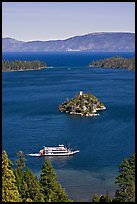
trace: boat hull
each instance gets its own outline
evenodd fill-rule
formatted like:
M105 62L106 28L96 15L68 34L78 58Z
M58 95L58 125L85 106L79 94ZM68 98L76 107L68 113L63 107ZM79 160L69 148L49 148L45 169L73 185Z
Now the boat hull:
M79 150L71 152L60 154L62 153L58 154L60 153L57 154L55 153L41 154L37 153L31 154L26 154L29 156L37 156L35 157L43 156L70 156L75 154L79 152Z
M68 156L73 155L79 152L79 150L75 151L66 153L61 154L63 153L56 153L58 154L55 153L50 153L41 155L44 156Z

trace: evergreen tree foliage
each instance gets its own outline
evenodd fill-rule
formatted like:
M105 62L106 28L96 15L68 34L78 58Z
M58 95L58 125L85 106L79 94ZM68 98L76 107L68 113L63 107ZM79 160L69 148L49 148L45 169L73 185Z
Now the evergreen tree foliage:
M25 202L33 202L31 198L27 198Z
M134 56L133 58L127 58L116 56L117 57L112 57L99 60L93 61L92 62L90 65L92 67L102 67L106 68L104 67L109 68L126 68L130 70L135 70L135 60Z
M65 192L61 185L61 184L58 183L58 186L55 192L56 192L56 198L55 202L72 202L72 200L68 199L68 196Z
M13 71L26 70L33 70L47 67L46 63L38 60L15 60L11 61L7 60L2 60L2 71L7 72Z
M22 199L20 197L17 186L16 185L16 180L13 172L11 167L11 163L5 150L2 153L2 202L22 202Z
M92 202L100 202L100 196L96 193L95 193L92 198Z
M118 188L115 193L115 196L112 200L108 195L108 193L107 193L104 195L99 196L98 194L94 194L92 198L92 202L135 202L135 155L133 154L128 158L130 159L124 159L119 166L119 176L116 177L115 183L119 184L118 185Z
M28 187L28 192L29 198L31 198L33 202L45 202L44 199L44 197L42 193L41 192L41 188L38 178L35 176L33 174L29 168L26 168L24 174L24 180L26 183Z
M21 195L23 201L26 202L30 202L28 201L35 202L44 202L43 194L41 192L41 187L39 182L37 178L37 177L34 176L30 169L26 167L25 162L25 160L23 152L22 153L21 151L16 154L19 156L19 159L16 160L17 167L18 168L14 169L14 173L16 178L16 183L18 187L20 195Z
M112 202L112 200L109 196L107 192L105 195L100 195L100 196L96 193L95 193L92 198L92 202Z
M100 202L112 202L112 200L109 196L107 192L105 195L101 195L100 198Z
M24 179L24 175L25 163L26 160L22 151L19 151L17 154L18 158L19 157L16 161L15 159L15 163L17 167L17 169L16 167L13 171L16 178L16 184L18 188L20 194L23 202L26 201L27 198L29 198L28 187Z
M105 202L112 202L112 199L108 194L107 192L105 195Z
M78 94L74 96L75 97L69 100L68 99L61 104L60 104L58 108L60 112L63 112L71 114L78 114L82 116L90 116L97 111L101 110L106 107L104 105L104 104L98 100L95 96L90 93L82 93L82 96L79 92Z
M42 169L42 171L40 175L40 183L42 187L42 191L44 195L45 201L46 202L71 202L71 200L69 200L67 195L64 191L61 186L57 181L57 177L55 172L49 160L46 160L46 161L43 166Z
M20 152L17 152L17 156L20 158L15 161L15 162L19 169L20 168L22 169L25 168L25 163L26 161L24 153L22 151L18 151Z
M16 167L18 168L14 169L14 171L13 171L16 178L16 184L18 188L20 194L22 198L22 201L25 202L28 197L29 199L29 190L27 185L25 181L24 180L24 171L20 168Z
M116 179L115 183L119 184L118 185L118 189L115 194L117 201L122 202L135 202L135 156L136 155L132 154L129 159L124 159L120 165L119 168L119 175Z
M26 167L24 155L21 151L16 154L20 157L15 162L17 167L12 170L11 165L12 164L8 158L7 152L3 151L2 156L2 179L3 183L2 184L2 201L5 202L71 202L73 201L68 199L68 195L66 194L61 186L57 181L57 177L55 172L52 166L48 160L45 163L42 170L40 182L37 177L33 175L33 173L30 169Z

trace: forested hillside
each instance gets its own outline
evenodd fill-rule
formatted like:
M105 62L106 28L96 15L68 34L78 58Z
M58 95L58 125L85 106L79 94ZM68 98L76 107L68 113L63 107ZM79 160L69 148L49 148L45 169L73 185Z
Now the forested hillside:
M97 67L112 68L125 68L131 70L135 70L135 58L127 58L121 57L115 56L117 57L112 57L100 60L94 61L88 66L93 67Z
M38 60L27 61L25 60L16 60L12 61L6 60L2 60L2 71L5 72L18 71L31 70L35 70L47 67L46 63Z

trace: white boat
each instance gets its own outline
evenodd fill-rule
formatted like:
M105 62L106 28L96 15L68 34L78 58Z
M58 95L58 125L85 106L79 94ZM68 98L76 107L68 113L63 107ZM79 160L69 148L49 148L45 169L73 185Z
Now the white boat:
M58 144L60 145L56 147L47 147L43 146L43 149L38 152L40 153L28 154L26 155L33 156L68 156L73 155L79 152L79 150L75 150L73 151L69 148L67 148L69 147L62 144Z

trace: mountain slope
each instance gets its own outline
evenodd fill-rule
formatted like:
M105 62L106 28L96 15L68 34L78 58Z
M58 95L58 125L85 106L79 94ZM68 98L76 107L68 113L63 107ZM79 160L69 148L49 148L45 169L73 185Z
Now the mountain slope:
M45 51L75 51L73 50L80 51L104 51L108 52L127 51L134 51L135 49L135 35L134 33L114 32L105 32L101 33L92 33L80 36L76 36L63 40L40 41L30 41L26 42L20 41L10 38L3 38L2 41L2 50L3 52L12 51L20 52Z
M2 41L2 51L15 51L13 50L17 51L21 51L19 50L22 49L22 48L25 44L25 42L16 40L12 38L3 38Z

